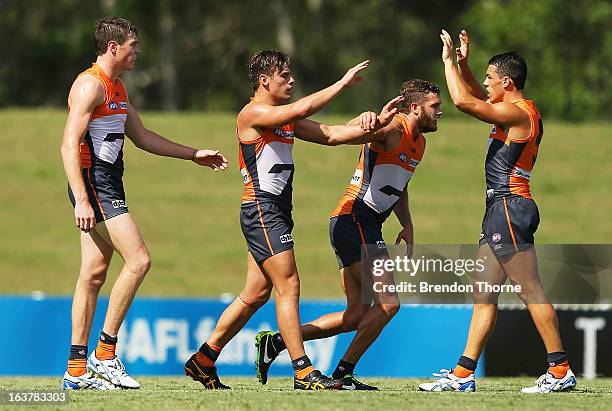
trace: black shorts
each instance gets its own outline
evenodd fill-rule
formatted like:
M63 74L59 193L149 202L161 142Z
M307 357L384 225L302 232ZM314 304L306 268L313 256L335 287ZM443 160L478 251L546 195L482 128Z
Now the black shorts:
M291 233L294 225L290 211L272 202L260 202L256 203L246 203L241 206L240 215L240 219L241 229L246 240L248 248L257 263L261 264L268 258L279 253L293 248L294 244Z
M124 213L128 212L123 184L121 175L99 168L83 168L82 175L88 196L89 202L95 213L96 222L98 223ZM75 205L75 198L69 185L68 187L68 196L74 208Z
M369 219L362 217L357 218L353 213L332 217L329 225L330 241L336 255L340 269L362 260L362 251L364 257L369 258L383 255L387 255L386 244L383 239L382 232L382 225L373 219Z
M534 234L538 227L540 219L539 212L536 203L531 199L527 199L520 196L512 196L499 199L487 206L482 225L482 231L479 244L488 243L495 254L499 256L510 255L529 248L533 246L534 242Z

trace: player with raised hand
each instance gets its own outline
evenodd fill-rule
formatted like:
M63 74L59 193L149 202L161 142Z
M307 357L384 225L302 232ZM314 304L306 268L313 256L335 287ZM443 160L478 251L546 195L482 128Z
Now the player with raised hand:
M483 221L478 257L488 262L484 274L474 273L474 281L485 281L492 285L501 285L508 279L515 285L521 285L519 296L526 305L546 348L549 368L532 387L523 388L523 393L545 393L563 391L576 387L576 379L571 370L560 338L556 313L545 294L538 272L537 259L534 247L534 235L539 223L539 213L530 191L529 182L543 134L543 125L541 116L533 101L526 99L523 91L527 75L527 67L524 59L514 51L491 57L484 79L485 92L475 79L468 65L469 37L464 29L460 35L460 47L455 50L451 36L444 29L440 35L443 45L442 57L445 68L445 74L451 98L459 110L484 122L493 124L485 163L486 179L486 209ZM464 352L453 370L443 370L436 381L418 386L423 391L474 391L476 387L474 375L479 357L495 325L498 293L475 292L473 313Z
M375 134L392 120L401 99L395 99L388 103L376 120L375 128L365 130L358 125L342 125L330 126L306 119L328 105L338 94L361 81L360 73L368 67L369 62L365 61L348 70L340 80L328 87L291 103L290 99L295 81L290 70L290 59L285 53L272 50L264 50L254 55L249 62L249 78L254 95L249 103L238 114L236 131L239 145L239 158L244 187L240 215L241 228L248 247L246 284L240 294L223 312L209 338L185 364L185 374L202 383L206 389L223 389L230 388L220 382L215 363L222 349L240 330L257 310L269 300L273 287L276 294L276 310L278 325L290 355L294 372L294 388L305 390L336 389L343 385L341 381L326 377L313 367L305 352L300 328L299 305L299 277L293 250L292 189L294 166L292 154L294 138L327 145L335 145L349 143L368 134Z
M408 255L412 256L413 236L413 225L409 208L408 183L423 157L426 143L423 134L437 130L437 121L442 113L438 87L424 80L414 79L401 84L399 100L402 106L391 122L377 133L356 139L352 143L364 143L354 172L343 196L331 216L329 226L330 240L339 264L341 286L346 295L347 307L344 311L327 314L302 326L301 331L304 340L320 339L351 331L357 331L352 341L333 373L332 377L342 380L342 390L377 390L378 388L361 382L354 377L354 370L359 360L400 308L400 302L396 293L374 292L371 274L363 270L368 260L388 256L382 233L382 225L391 213L395 214L402 227L396 238L395 244L405 241ZM273 361L286 347L282 334L263 330L256 336L258 352L256 360L258 377L261 383L266 384L269 367ZM376 113L366 112L348 124L359 124L363 128L370 128L377 121ZM361 259L363 250L367 259Z

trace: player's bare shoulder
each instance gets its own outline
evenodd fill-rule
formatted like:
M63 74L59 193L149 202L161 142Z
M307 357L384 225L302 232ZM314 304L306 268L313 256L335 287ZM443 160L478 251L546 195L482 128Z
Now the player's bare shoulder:
M87 73L79 76L73 83L70 90L68 98L68 104L70 108L77 107L82 104L89 107L98 105L103 103L105 98L105 88L99 79L92 75Z
M268 112L271 106L262 102L250 101L239 113L237 119L237 133L241 141L246 142L250 142L255 140L261 136L262 132L261 128L256 125L256 119Z
M376 150L388 152L394 151L399 145L401 141L403 130L403 126L401 122L397 116L402 114L396 114L389 124L382 128L379 132L383 134L383 139L376 141L372 142L372 144Z

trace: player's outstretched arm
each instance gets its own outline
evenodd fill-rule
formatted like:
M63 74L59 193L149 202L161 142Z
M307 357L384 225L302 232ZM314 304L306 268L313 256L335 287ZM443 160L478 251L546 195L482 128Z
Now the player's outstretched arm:
M83 231L87 232L95 227L96 222L94 212L89 202L88 196L81 173L80 145L87 130L88 124L95 107L104 102L104 88L98 80L91 76L86 75L78 78L74 83L70 91L68 100L70 108L67 121L65 126L61 149L63 164L66 176L72 192L75 198L75 225Z
M487 99L487 95L481 85L476 79L471 70L468 63L469 49L469 37L466 30L462 30L459 35L460 47L456 49L457 62L460 74L467 84L472 95L478 99L486 101Z
M215 171L227 169L228 163L227 159L217 150L201 150L182 145L167 139L152 131L145 128L142 121L137 112L132 105L128 102L128 116L125 124L126 128L126 134L134 143L137 147L149 152L157 155L189 160L191 160L197 164L210 167Z
M396 238L395 243L397 246L403 240L407 246L407 255L409 259L412 256L414 243L413 230L413 225L409 208L409 194L408 196L407 185L403 191L401 196L393 211L402 227L402 229Z
M344 90L356 84L361 81L360 72L368 67L369 60L366 60L348 70L346 74L338 81L332 85L324 89L302 98L293 103L279 106L274 106L263 103L254 103L247 107L240 115L240 122L243 127L248 127L252 128L259 127L264 128L279 127L308 117L316 113L328 104L339 94Z
M526 112L520 109L514 104L503 102L492 104L474 97L471 93L469 87L460 74L458 67L453 60L453 42L448 32L442 30L441 38L443 45L442 57L445 68L445 75L450 96L455 106L461 111L487 123L505 125L511 126L523 123L529 118Z
M296 122L296 127L295 132L296 138L314 143L333 146L343 144L360 144L377 141L383 141L393 129L391 123L398 109L398 105L403 101L403 97L398 96L387 103L383 108L380 114L376 118L375 127L371 127L371 116L370 112L366 112L359 116L359 121L355 121L353 125L326 125L307 119Z

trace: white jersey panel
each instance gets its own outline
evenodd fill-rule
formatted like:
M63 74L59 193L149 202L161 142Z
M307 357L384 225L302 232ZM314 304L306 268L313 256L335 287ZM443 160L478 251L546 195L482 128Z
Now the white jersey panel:
M91 138L95 156L100 159L114 165L124 145L124 138L113 139L105 140L109 134L119 134L124 135L125 131L125 122L127 118L127 114L115 114L101 117L90 121L88 130Z
M276 195L280 195L289 181L294 169L294 164L292 154L293 144L282 143L276 141L272 141L265 145L257 157L256 163L260 189L263 191Z
M382 164L374 166L368 189L364 195L363 200L367 205L377 212L382 213L388 210L398 201L400 196L406 185L409 181L413 173L401 167L391 164Z

